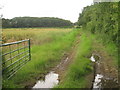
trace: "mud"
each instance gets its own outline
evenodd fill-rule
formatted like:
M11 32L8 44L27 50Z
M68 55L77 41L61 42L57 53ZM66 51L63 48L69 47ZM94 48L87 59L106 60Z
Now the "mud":
M91 58L91 61L93 61L95 66L94 67L95 73L94 71L94 75L93 88L92 86L93 90L96 88L100 89L98 90L102 89L102 90L106 88L118 88L118 71L116 67L114 67L112 62L111 58L106 55L105 53L100 53L100 51L98 55L98 52L96 52L91 56L90 60Z

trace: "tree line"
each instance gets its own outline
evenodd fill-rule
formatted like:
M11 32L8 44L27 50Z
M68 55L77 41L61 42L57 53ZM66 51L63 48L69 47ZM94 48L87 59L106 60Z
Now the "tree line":
M78 25L83 27L85 31L86 30L89 30L91 33L98 34L99 37L104 40L105 43L113 41L111 42L113 42L117 44L118 36L118 12L119 14L118 10L119 6L118 8L118 2L103 2L99 3L95 3L94 5L88 6L84 8L82 13L79 16L78 22L77 23Z
M73 25L73 23L68 20L60 19L61 18L47 17L40 17L42 18L36 17L16 17L12 19L8 19L2 18L2 27L5 28L24 28L39 27L72 27Z

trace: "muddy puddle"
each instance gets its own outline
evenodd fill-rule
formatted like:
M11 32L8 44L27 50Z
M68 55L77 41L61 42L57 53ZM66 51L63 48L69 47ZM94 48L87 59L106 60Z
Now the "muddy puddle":
M92 86L93 90L97 88L98 89L102 88L101 87L102 81L101 83L103 76L102 74L94 73L94 77L93 84ZM96 62L94 63L99 65L100 64L98 60L99 60L100 57L96 55L92 54L92 56L90 58L91 61L94 62ZM97 69L95 68L94 68L95 70ZM97 58L96 59L96 57L97 57Z
M93 62L97 62L98 63L99 62L98 59L99 61L101 57L97 54L92 54L92 57L91 55L90 60Z
M90 60L93 62L95 62L95 59L93 55L90 57Z
M95 79L93 85L93 89L96 88L101 88L101 84L102 84L101 80L103 77L103 75L97 74L95 77Z
M59 81L58 79L59 75L52 71L46 75L44 80L40 80L32 87L35 88L52 88L58 84L59 82Z
M52 88L56 86L57 85L58 85L60 77L60 72L63 71L64 71L64 65L66 65L69 59L67 56L65 59L60 62L60 64L59 64L54 68L53 69L51 72L46 75L45 76L44 80L40 80L36 82L36 84L32 87L35 88Z
M95 69L94 74L94 78L92 86L92 89L95 90L97 88L99 90L103 89L104 88L118 88L118 81L116 76L118 76L114 73L116 73L114 69L113 72L111 68L108 68L107 63L109 62L105 62L105 60L98 55L94 54L92 54L92 56L90 58L91 61L94 62L94 71Z

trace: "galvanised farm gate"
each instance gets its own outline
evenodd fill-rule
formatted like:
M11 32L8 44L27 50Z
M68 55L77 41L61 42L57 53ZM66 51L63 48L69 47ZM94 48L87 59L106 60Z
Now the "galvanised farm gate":
M1 53L2 59L2 72L3 78L7 78L8 79L12 77L21 67L29 61L31 60L30 45L30 41L28 38L27 40L23 40L15 42L2 44L1 43L0 48L2 48L2 55Z

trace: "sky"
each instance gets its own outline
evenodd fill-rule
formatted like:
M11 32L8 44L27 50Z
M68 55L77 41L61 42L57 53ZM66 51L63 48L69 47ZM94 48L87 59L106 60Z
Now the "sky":
M3 15L3 18L7 18L10 19L16 17L30 16L33 17L56 17L61 18L66 20L70 20L72 22L76 22L78 20L79 14L80 13L82 12L83 7L90 5L93 3L93 0L0 0L0 7L2 7L2 9L0 9L0 13L4 14Z

